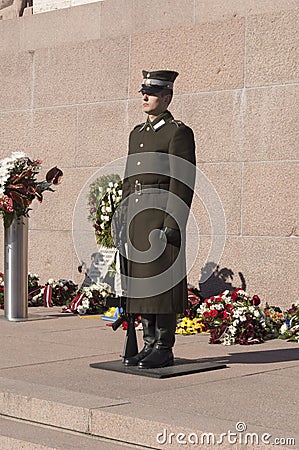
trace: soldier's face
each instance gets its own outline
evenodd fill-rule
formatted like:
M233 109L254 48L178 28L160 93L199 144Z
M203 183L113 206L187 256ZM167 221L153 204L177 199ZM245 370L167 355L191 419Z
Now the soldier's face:
M152 94L142 93L142 101L143 111L147 114L151 116L157 116L162 113L167 109L169 102L170 97L169 95L165 95L163 96L160 92Z

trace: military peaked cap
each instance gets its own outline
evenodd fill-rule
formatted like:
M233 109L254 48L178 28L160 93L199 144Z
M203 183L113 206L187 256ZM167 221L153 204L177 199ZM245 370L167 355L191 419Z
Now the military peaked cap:
M173 84L175 80L178 75L178 73L174 71L165 70L153 71L148 71L142 70L143 78L142 86L139 92L146 93L150 94L151 93L159 92L165 89L169 90L173 90Z

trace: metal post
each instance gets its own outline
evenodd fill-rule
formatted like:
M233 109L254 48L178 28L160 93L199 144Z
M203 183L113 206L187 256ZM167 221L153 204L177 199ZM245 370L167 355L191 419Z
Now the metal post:
M4 276L4 314L6 319L13 321L23 320L28 318L28 218L22 216L14 219L10 227L5 229L4 238L4 265L5 269Z

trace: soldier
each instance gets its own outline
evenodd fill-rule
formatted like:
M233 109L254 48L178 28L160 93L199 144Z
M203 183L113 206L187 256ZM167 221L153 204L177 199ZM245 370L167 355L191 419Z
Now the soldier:
M127 245L128 260L127 303L127 313L140 314L143 328L144 347L138 354L123 361L126 366L137 366L141 368L152 368L165 367L173 364L173 348L175 340L176 315L185 311L187 304L187 290L185 248L185 237L186 225L191 204L195 179L195 144L192 130L181 122L174 119L171 113L167 109L172 99L174 81L179 73L167 70L143 71L143 80L141 88L143 110L147 115L146 122L135 127L130 134L129 149L123 186L123 199L122 206L126 209L125 232L121 234Z

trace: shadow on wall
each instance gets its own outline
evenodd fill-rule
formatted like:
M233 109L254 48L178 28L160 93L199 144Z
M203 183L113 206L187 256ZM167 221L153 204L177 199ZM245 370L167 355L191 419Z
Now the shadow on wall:
M238 271L238 274L240 281L236 281L233 283L234 276L234 272L230 269L225 267L220 269L219 265L213 262L207 262L205 266L201 269L201 276L199 280L200 294L203 298L207 298L212 296L217 295L226 290L234 290L240 287L244 290L246 290L246 282L244 277L242 273Z

